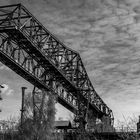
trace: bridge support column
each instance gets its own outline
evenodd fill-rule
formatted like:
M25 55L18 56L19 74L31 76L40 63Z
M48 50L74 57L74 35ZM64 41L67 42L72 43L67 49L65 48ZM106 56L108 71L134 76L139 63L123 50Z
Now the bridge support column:
M110 117L109 116L105 116L105 115L101 117L103 118L98 118L98 115L94 113L94 112L90 110L88 113L87 126L87 130L95 132L113 132L114 130L113 126L111 121L112 121Z
M92 132L96 131L96 123L97 115L91 110L89 110L88 113L87 121L87 125L86 129L90 131L94 131Z
M112 121L110 117L109 116L105 116L105 115L101 118L102 126L102 131L105 132L113 132L114 130L113 126L112 125Z
M83 133L85 130L86 121L85 120L85 115L86 109L80 99L80 96L78 96L78 111L76 113L75 119L74 119L77 129L78 132Z

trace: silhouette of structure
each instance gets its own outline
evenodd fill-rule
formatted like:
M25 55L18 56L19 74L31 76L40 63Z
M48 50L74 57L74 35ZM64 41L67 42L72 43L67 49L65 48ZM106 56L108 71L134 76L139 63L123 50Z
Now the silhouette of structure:
M34 91L32 92L36 92L36 89L44 89L52 94L56 95L57 101L66 108L72 112L76 115L75 120L79 129L84 130L87 122L89 128L94 127L97 119L101 119L104 125L109 127L113 125L113 115L112 111L104 102L99 96L96 92L88 76L79 53L67 47L61 42L44 27L24 6L20 4L14 5L0 6L0 61L35 86ZM36 102L34 102L34 108L37 107ZM34 109L34 114L37 114L37 110Z
M140 117L139 115L139 120L137 124L137 131L138 137L140 140Z
M1 91L2 93L1 88L5 88L1 85L0 86L0 100L2 100ZM0 111L1 112L2 112L1 108Z

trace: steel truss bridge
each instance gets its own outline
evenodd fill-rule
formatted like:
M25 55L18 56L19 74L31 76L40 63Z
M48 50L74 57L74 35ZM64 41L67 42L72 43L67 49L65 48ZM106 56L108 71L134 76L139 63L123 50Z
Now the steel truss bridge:
M67 47L61 42L44 27L24 6L20 4L0 6L0 61L35 86L34 91L38 88L39 89L44 89L57 97L57 101L66 108L75 114L81 123L83 124L86 114L87 110L91 110L98 118L102 118L104 116L108 116L112 122L113 116L112 111L104 102L99 96L96 92L88 76L79 53Z

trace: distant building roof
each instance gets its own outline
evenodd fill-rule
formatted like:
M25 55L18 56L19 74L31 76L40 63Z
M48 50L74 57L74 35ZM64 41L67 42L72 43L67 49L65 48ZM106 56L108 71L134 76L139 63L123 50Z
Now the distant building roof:
M71 128L71 122L69 121L55 121L55 122L54 126L59 129Z

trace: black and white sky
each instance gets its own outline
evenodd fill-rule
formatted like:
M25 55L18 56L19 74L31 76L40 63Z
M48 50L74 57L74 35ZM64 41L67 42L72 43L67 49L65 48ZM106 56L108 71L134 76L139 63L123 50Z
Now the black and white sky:
M31 11L31 13L37 17L40 22L60 40L69 47L79 52L81 56L86 69L96 91L106 103L113 111L116 120L122 120L124 115L126 117L136 116L140 114L140 42L140 0L1 0L0 5L22 3L25 7ZM31 91L32 87L31 85L19 76L9 69L2 64L0 64L0 83L5 85L3 96L4 100L2 101L1 105L3 112L0 114L2 118L8 117L10 114L14 115L18 114L21 102L21 91L20 87L24 85L28 87L28 91ZM68 115L69 117L69 112L65 110L61 105L57 105L57 116L65 116L66 119Z

